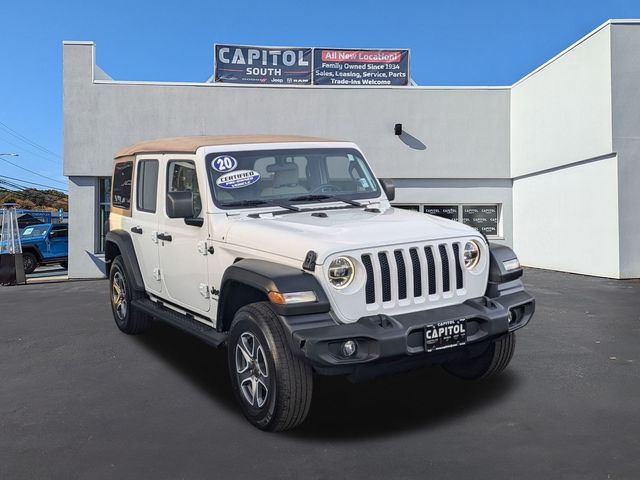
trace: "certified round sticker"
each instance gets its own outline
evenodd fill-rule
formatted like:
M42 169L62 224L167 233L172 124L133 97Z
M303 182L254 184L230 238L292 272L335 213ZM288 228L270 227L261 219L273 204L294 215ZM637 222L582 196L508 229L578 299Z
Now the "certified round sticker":
M220 176L216 181L217 186L224 189L234 189L246 187L255 183L260 179L260 174L254 170L237 170Z
M213 169L217 171L222 173L232 171L236 168L238 164L236 159L234 157L223 155L224 156L219 156L215 158L211 161L211 165Z

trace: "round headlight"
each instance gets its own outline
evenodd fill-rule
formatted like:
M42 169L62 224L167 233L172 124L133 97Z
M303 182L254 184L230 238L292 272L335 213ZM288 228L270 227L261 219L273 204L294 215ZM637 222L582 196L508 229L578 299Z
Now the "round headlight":
M349 257L338 257L331 262L328 269L328 280L333 287L340 289L347 287L352 281L355 274L355 270L353 262Z
M470 270L474 268L478 264L480 257L480 248L477 242L472 240L465 243L464 254L464 259L465 267Z

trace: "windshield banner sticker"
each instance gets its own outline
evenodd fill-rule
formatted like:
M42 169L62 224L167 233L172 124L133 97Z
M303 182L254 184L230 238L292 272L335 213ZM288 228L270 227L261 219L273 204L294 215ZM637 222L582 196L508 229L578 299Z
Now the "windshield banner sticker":
M221 175L216 181L217 186L224 189L235 189L249 186L257 182L260 178L260 173L254 170L239 170Z
M224 156L219 156L215 158L211 161L211 165L214 170L222 173L232 171L237 167L237 161L234 157L223 155Z

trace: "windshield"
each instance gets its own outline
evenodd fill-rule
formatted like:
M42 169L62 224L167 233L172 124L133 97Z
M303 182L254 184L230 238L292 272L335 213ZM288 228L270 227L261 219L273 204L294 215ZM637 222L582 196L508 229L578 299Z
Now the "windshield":
M330 200L334 197L344 200L355 200L379 197L380 193L377 182L365 161L356 150L345 148L318 148L316 149L292 149L233 152L208 154L206 159L210 182L215 203L224 208L239 208L272 204L305 203Z
M21 232L20 236L23 238L33 237L45 235L47 232L49 227L45 225L41 226L32 225L24 228Z

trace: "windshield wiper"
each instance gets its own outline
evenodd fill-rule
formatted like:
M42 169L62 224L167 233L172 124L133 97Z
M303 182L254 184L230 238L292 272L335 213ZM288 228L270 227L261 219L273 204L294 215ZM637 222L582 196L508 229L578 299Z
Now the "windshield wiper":
M269 206L275 206L279 207L293 211L299 211L301 210L297 207L273 200L247 199L241 200L232 201L221 203L221 206L225 207L242 206L258 206L262 205Z
M254 206L266 204L269 202L262 200L252 199L254 200L241 200L225 202L221 202L220 205L223 206Z
M366 206L359 202L339 196L319 194L309 194L307 195L302 195L286 199L289 201L316 201L335 200L355 206L360 207Z

